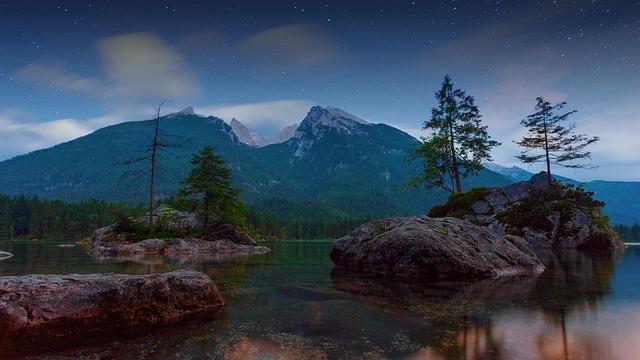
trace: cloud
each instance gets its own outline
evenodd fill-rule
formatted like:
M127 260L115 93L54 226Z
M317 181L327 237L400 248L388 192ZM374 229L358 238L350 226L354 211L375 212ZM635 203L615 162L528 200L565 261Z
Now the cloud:
M185 62L181 54L167 44L159 37L152 33L131 33L122 35L102 38L96 42L96 48L102 63L102 73L92 77L84 77L70 72L61 64L31 63L18 72L19 78L47 87L87 95L123 106L142 101L156 101L167 98L177 100L192 98L200 93L200 86L196 78Z
M14 109L10 109L0 113L0 136L3 140L0 144L0 159L5 159L13 156L48 147L89 134L99 128L116 123L121 122L123 119L115 115L108 115L84 120L80 120L72 118L65 118L42 122L32 118L26 113Z
M156 35L151 33L131 33L99 39L97 43L97 49L103 61L105 74L110 84L109 95L120 98L155 99L163 98L182 99L191 97L199 93L200 89L195 78L187 66L181 55Z
M337 57L340 52L339 48L328 33L320 26L309 24L291 24L268 29L249 37L241 42L240 47L245 52L264 59L273 66L278 68L295 69L302 69L326 63Z
M102 91L102 86L98 79L90 77L83 77L67 72L65 68L59 64L49 64L33 63L19 70L17 75L22 79L44 85L56 89L81 93L91 95L99 95Z
M245 104L221 105L215 105L196 109L203 114L217 116L229 121L234 117L242 122L253 130L262 135L269 136L279 131L285 126L300 122L305 116L314 103L307 100L279 100L273 101Z

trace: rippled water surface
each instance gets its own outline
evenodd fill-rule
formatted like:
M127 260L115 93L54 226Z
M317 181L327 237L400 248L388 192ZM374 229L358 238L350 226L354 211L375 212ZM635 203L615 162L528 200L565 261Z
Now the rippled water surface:
M265 244L273 249L269 254L243 257L169 260L161 258L122 258L96 259L87 255L81 247L60 247L51 243L23 242L0 242L0 249L15 254L12 258L0 261L0 276L34 273L89 273L106 272L138 274L164 272L180 268L198 269L208 274L221 289L228 303L220 319L160 330L148 336L107 342L48 355L49 358L200 359L301 359L305 358L428 359L640 359L640 247L629 247L623 255L615 257L597 257L578 252L539 252L548 269L538 278L512 278L471 283L403 284L336 271L328 258L331 242L282 242Z

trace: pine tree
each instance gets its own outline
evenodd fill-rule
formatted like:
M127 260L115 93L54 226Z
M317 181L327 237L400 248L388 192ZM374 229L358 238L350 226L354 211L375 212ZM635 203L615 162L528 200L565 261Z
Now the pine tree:
M595 168L587 163L576 163L575 161L590 159L591 153L584 150L587 146L599 141L599 137L590 137L580 134L574 134L576 124L562 125L575 111L562 112L567 102L563 102L553 105L542 97L536 97L537 103L535 107L536 112L522 120L521 124L529 130L521 140L515 142L523 149L517 157L521 162L528 165L540 162L546 162L548 184L552 184L551 164L569 168Z
M208 146L193 156L191 162L193 167L189 175L183 182L183 186L179 191L178 195L181 201L188 203L191 207L199 212L203 220L203 234L209 234L211 221L215 219L221 219L239 225L244 223L246 210L238 198L240 191L234 188L231 183L231 170L225 166L225 161L214 153L212 148Z
M491 139L487 131L487 126L483 125L481 115L473 97L467 94L460 89L455 89L451 78L446 74L440 90L434 94L438 103L431 111L431 119L424 122L423 130L428 130L432 132L428 138L424 138L420 147L415 151L414 156L424 161L424 169L420 178L414 179L413 183L423 185L427 188L437 187L453 193L462 192L461 178L478 173L482 168L482 162L491 160L490 152L492 148L501 144Z

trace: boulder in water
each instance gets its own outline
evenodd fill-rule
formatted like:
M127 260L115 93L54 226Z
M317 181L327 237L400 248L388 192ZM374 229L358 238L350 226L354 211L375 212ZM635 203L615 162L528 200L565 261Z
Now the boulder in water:
M363 272L407 278L414 278L434 280L445 280L502 277L500 276L537 274L543 271L544 267L528 244L521 238L514 236L504 237L492 233L487 229L460 219L452 218L435 219L424 216L411 217L394 217L373 221L360 226L349 235L338 240L334 245L331 252L331 260L337 265Z
M155 327L203 316L217 314L224 304L223 298L213 281L202 272L180 270L168 273L151 275L98 274L80 275L33 275L0 277L0 355L13 355L38 349L49 350L89 342L96 338L146 332Z

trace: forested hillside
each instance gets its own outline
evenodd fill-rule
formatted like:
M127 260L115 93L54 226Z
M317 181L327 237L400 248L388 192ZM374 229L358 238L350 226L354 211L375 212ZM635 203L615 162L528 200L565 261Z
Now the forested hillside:
M290 220L362 218L423 213L432 206L445 200L447 195L442 191L418 192L407 185L407 177L418 168L416 163L406 162L407 154L417 145L417 140L404 132L384 124L372 124L336 108L313 107L302 121L294 137L283 143L254 148L241 143L228 125L222 119L181 112L159 118L163 139L182 146L161 149L157 191L160 199L173 195L190 168L189 159L193 153L210 144L227 162L232 171L234 184L243 190L242 199L251 209L277 219ZM146 199L146 177L125 176L145 169L145 164L124 165L128 160L137 158L150 145L153 120L119 124L101 129L91 134L69 142L21 156L0 163L0 192L13 195L37 196L41 198L74 201L93 199L134 203ZM465 186L498 186L510 183L505 177L490 171L482 171L478 176L467 179Z

